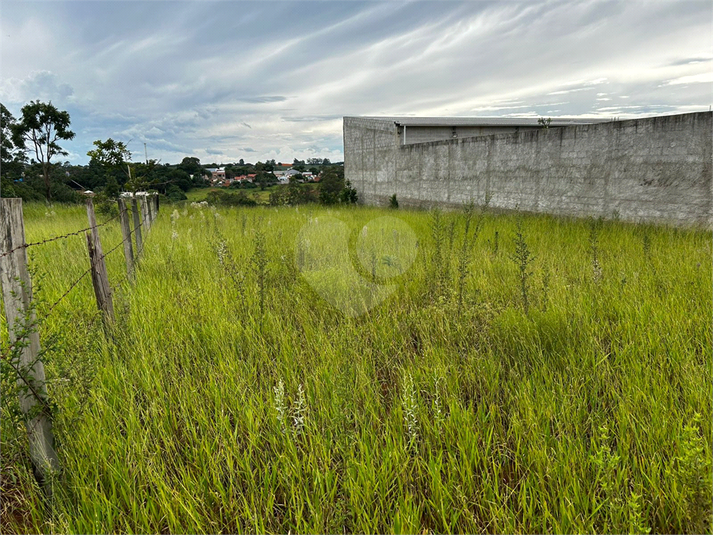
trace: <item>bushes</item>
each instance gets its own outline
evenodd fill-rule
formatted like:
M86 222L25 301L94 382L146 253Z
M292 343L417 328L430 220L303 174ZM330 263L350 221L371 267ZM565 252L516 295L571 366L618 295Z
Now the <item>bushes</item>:
M207 200L211 205L230 206L253 206L258 205L256 201L250 198L243 192L231 193L224 191L215 190L209 192L207 196Z
M342 167L338 166L333 166L323 172L321 177L319 199L322 204L352 203L356 203L358 198L356 189L352 187L351 182L344 180L344 171Z
M269 201L272 206L305 204L317 202L319 197L315 188L307 185L301 185L294 182L286 186L278 186L270 195Z
M187 200L187 196L185 194L178 186L172 184L167 187L166 191L166 195L168 199L172 202L182 201L183 200Z

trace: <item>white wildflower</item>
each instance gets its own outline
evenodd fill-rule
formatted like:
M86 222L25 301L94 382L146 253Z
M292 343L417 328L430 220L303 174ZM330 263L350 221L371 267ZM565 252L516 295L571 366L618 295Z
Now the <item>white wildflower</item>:
M277 418L283 432L286 430L286 414L287 410L285 402L285 390L283 382L281 378L278 384L273 388L275 397L274 401L277 414Z
M299 436L304 428L306 412L306 403L302 383L298 387L297 398L293 414L293 424L295 436Z
M418 438L417 402L415 387L411 373L407 377L404 381L402 403L404 414L404 419L408 440L409 447L412 448L416 446Z

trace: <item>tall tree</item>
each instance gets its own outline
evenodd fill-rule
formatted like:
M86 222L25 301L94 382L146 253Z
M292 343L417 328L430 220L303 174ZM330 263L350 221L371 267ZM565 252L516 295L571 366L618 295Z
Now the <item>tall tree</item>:
M15 146L23 150L34 150L37 161L41 163L46 191L46 199L51 201L51 189L50 174L51 158L56 155L67 155L68 153L58 145L57 140L71 140L76 135L69 129L70 119L68 112L58 110L51 102L45 103L38 101L32 101L21 109L22 116L19 122L11 126L12 140Z

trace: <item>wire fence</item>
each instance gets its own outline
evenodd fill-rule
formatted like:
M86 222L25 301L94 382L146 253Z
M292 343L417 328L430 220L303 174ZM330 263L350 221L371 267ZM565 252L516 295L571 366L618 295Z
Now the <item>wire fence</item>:
M124 245L139 229L147 227L145 214L142 213L139 219L138 225L131 229L126 237L123 237L121 241L99 257L91 261L90 266L77 277L69 286L58 299L53 302L48 308L42 317L38 318L35 323L39 323L46 319L57 307L60 303L70 295L74 289L78 287L79 283L97 267L97 264L116 251ZM121 216L121 209L120 212L109 219L95 226L91 226L72 232L56 236L35 242L25 243L0 254L0 258L7 256L21 249L47 244L74 236L78 236L87 232L104 227L117 219ZM10 355L18 345L18 341L9 345L4 352L0 354L0 359L7 361ZM122 278L114 287L117 287L129 279L128 272Z
M52 413L49 409L44 369L39 348L39 326L79 285L86 276L91 273L97 305L100 312L95 315L89 326L99 317L103 319L107 334L112 333L115 325L112 292L104 259L123 246L125 252L127 280L135 275L135 260L143 250L144 239L142 231L136 235L137 257L133 255L132 236L143 227L148 231L159 210L158 197L153 196L134 200L130 210L123 199L118 200L119 213L101 224L97 224L92 199L87 199L87 214L90 226L76 231L29 243L25 241L22 202L17 199L0 199L0 247L9 249L0 253L0 279L10 342L0 354L1 361L14 371L18 383L23 386L20 392L20 409L25 415L29 445L29 453L39 482L45 486L54 472L60 468L52 431ZM32 283L25 253L9 256L21 250L61 240L86 233L90 266L74 280L56 301L38 319L32 297ZM98 229L106 226L120 217L122 240L104 253ZM133 211L133 230L131 223L130 211Z
M95 228L98 229L117 219L120 215L119 213L108 220L93 227L89 227L73 232L45 239L37 242L25 243L14 248L4 253L0 254L0 258L7 256L18 250L35 246L42 245L74 236L80 235Z

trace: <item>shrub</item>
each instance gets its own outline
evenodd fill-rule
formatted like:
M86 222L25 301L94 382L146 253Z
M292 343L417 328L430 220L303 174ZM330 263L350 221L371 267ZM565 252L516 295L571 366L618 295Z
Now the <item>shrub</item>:
M390 197L389 206L392 209L398 209L399 205L396 194L395 193Z
M209 192L207 196L207 200L209 204L223 206L254 206L258 203L253 199L249 198L244 192L232 193L215 190Z

